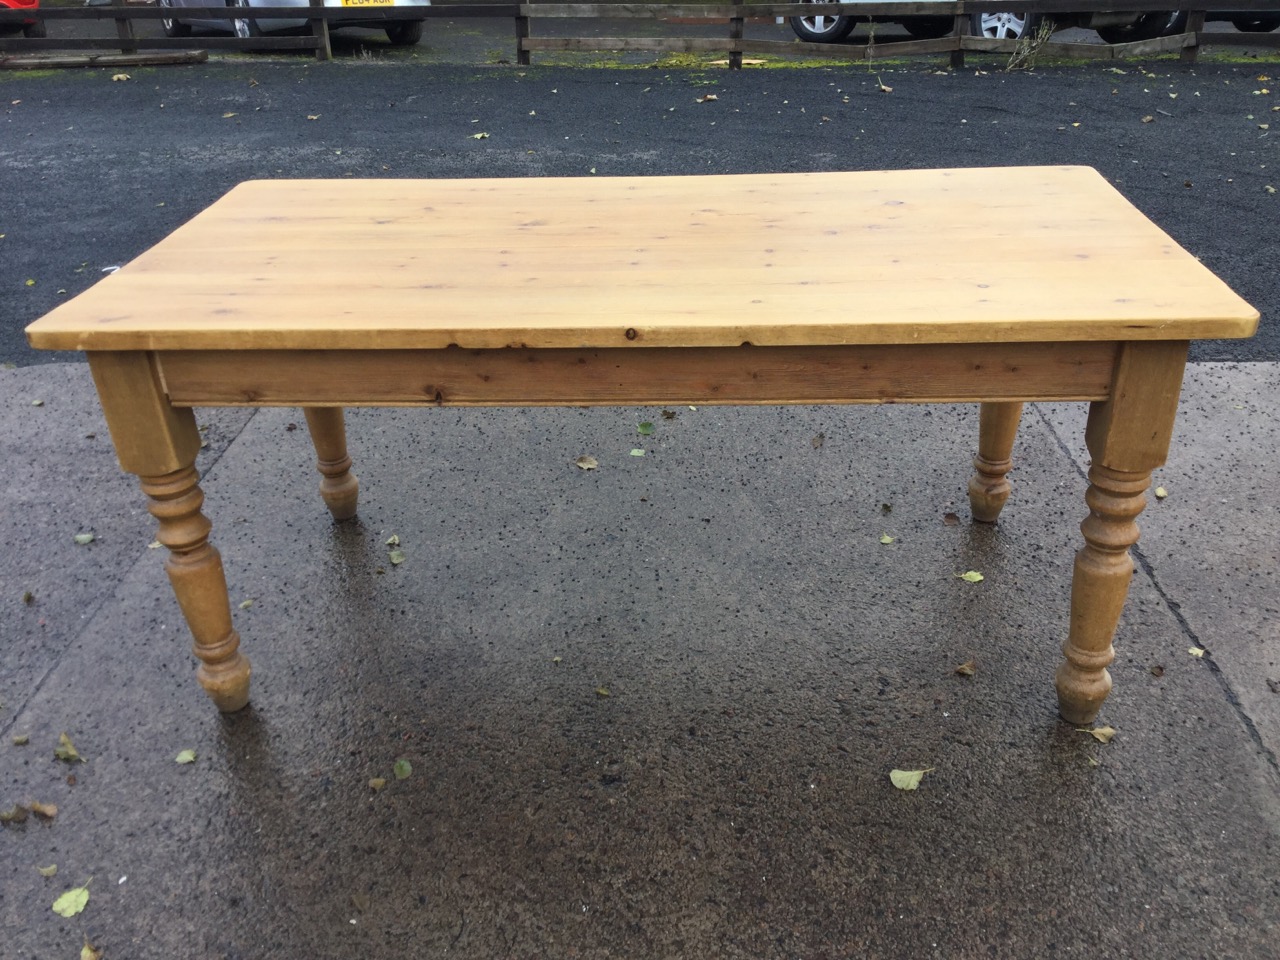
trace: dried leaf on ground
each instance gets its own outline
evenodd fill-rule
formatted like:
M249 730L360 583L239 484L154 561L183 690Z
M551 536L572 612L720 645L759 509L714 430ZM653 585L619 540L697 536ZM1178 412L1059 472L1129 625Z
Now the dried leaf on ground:
M112 82L127 81L131 79L130 75L126 73L119 73L111 76Z
M958 525L959 521L959 516L953 512L948 512L943 515L943 524L950 526Z
M387 784L386 778L371 778L368 782L369 788L376 793L382 790Z
M188 764L193 763L197 760L197 755L195 751L191 749L184 749L175 756L174 761L179 764Z
M821 448L825 442L825 433L820 432L811 439L811 446L815 449Z
M29 735L25 734L14 735L12 739L13 746L24 746L29 744Z
M706 94L697 98L697 102L702 103L718 101L718 96L714 94Z
M469 136L472 139L480 140L487 139L491 136L486 132L480 132Z
M245 610L251 608L255 602L253 598L249 598L240 602L239 609Z
M83 945L80 956L80 960L101 960L104 951L93 948L86 938Z
M920 784L924 775L936 768L927 768L918 770L907 770L895 769L890 771L889 776L892 783L897 789L907 791L916 790Z
M88 881L85 886L71 889L65 892L56 899L52 906L53 911L63 917L70 918L82 912L87 904L89 898Z
M630 450L629 455L633 457L644 457L646 454L646 450L639 448L634 448Z
M954 669L955 674L963 676L973 676L976 672L976 661L971 659L961 664Z
M30 812L24 805L16 804L8 810L0 811L0 823L24 823L28 817Z
M77 761L84 762L82 757L78 753L67 733L64 732L60 734L58 745L54 751L56 758L69 762Z
M1188 648L1188 653L1194 657L1199 658L1203 658L1206 652L1205 648L1195 647Z
M661 412L662 419L671 420L675 419L678 415L677 411L664 409Z
M965 581L971 583L976 583L981 582L986 578L979 571L971 570L956 576Z
M78 545L86 545L94 541L95 537L94 533L81 533L74 536L74 542Z
M54 804L47 804L33 801L28 805L31 812L45 819L52 819L56 817L58 812L58 807Z
M573 462L575 466L587 471L597 469L599 465L597 459L588 455L585 455L577 457Z
M609 690L605 687L601 686L596 688L595 693L600 697L608 697L611 695Z
M394 534L385 541L385 545L392 546L399 546L401 542L399 536Z
M879 541L880 543L886 545L891 544L895 542L896 538L887 534L888 533L884 533L880 536Z
M1088 733L1101 743L1110 743L1118 731L1108 725L1103 727L1089 728L1077 728L1078 732Z
M58 868L56 864L52 864L47 866L38 866L35 868L40 875L47 878L50 878L56 875Z
M1165 499L1168 495L1167 489L1162 486L1157 486L1154 492L1155 497L1160 500Z
M406 558L406 556L404 552L398 549L394 549L389 552L388 559L391 564L398 565L404 562Z

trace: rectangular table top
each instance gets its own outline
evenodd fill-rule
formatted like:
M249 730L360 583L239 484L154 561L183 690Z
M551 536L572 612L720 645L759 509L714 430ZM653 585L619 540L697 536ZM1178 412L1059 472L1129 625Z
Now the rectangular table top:
M26 329L36 348L90 350L404 349L441 348L798 345L1245 338L1254 332L1259 314L1088 167L1015 167L969 169L669 177L424 180L281 180L244 182L151 249Z

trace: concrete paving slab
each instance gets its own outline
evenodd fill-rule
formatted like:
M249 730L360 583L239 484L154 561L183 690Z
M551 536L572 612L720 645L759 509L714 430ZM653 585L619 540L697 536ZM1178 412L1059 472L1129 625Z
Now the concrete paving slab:
M85 935L110 956L256 958L381 956L684 957L1274 956L1280 893L1275 874L1280 805L1275 772L1211 670L1183 655L1183 628L1146 572L1139 572L1117 645L1116 690L1102 718L1121 732L1106 746L1056 720L1050 677L1058 657L1084 484L1053 428L1031 415L1021 433L1017 499L997 528L970 526L963 500L977 420L972 407L676 409L668 420L658 410L353 411L348 429L364 491L359 522L331 525L316 494L308 441L292 410L259 411L209 471L204 484L234 603L256 674L252 708L221 719L194 686L186 636L155 551L140 550L16 719L31 745L0 745L0 798L58 803L57 819L5 829L0 867L0 920L14 958L73 955ZM94 876L86 912L66 921L48 909L59 892ZM893 789L890 768L934 768L915 794ZM66 729L88 761L71 768L52 759L52 746ZM395 533L407 558L393 566L385 540ZM583 453L601 462L591 473L571 465ZM987 574L981 585L955 578L967 568ZM971 657L979 669L970 679L952 671ZM172 761L186 747L198 751L195 765ZM59 876L43 879L33 867L54 862ZM401 757L413 773L393 779Z
M101 604L152 537L155 526L133 479L119 470L88 370L85 363L56 363L46 368L0 369L0 545L0 584L3 588L4 647L0 667L0 728L4 729ZM216 461L253 412L219 409L202 413L200 420L207 445L197 460L201 470ZM80 546L73 538L78 534L93 534L93 542Z
M1188 366L1169 462L1154 475L1153 484L1168 491L1165 499L1152 498L1143 519L1139 558L1182 624L1187 645L1206 649L1204 668L1219 675L1225 689L1273 760L1280 755L1280 512L1280 494L1277 490L1276 452L1280 445L1280 364L1199 363ZM1040 406L1083 472L1089 461L1083 442L1084 406L1063 404ZM1186 650L1172 649L1169 658L1188 660Z

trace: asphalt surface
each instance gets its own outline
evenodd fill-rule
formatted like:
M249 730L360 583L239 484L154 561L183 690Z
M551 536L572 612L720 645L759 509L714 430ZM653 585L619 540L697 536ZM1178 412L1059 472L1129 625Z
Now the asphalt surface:
M952 73L939 58L887 65L812 66L730 71L715 67L621 65L516 67L493 62L513 55L506 22L433 23L421 46L404 54L361 32L339 42L337 61L320 65L304 56L216 56L203 66L0 73L0 360L24 364L70 358L28 350L20 330L62 299L86 288L106 268L136 256L240 180L259 177L403 177L644 175L1070 163L1096 166L1137 205L1263 312L1261 331L1252 341L1197 344L1192 359L1274 359L1280 356L1280 289L1276 274L1280 173L1275 146L1280 122L1280 64L1211 62L1065 66L1006 73L1000 58L971 58L969 69ZM751 30L785 38L785 28L753 24Z

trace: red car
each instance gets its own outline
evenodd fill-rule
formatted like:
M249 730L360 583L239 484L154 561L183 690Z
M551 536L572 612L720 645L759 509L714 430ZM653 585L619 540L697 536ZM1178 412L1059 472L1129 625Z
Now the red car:
M0 35L7 32L16 33L20 30L26 37L46 37L46 32L44 22L33 19L27 19L20 23L10 22L0 24ZM0 0L0 8L23 10L36 10L39 5L39 0Z

